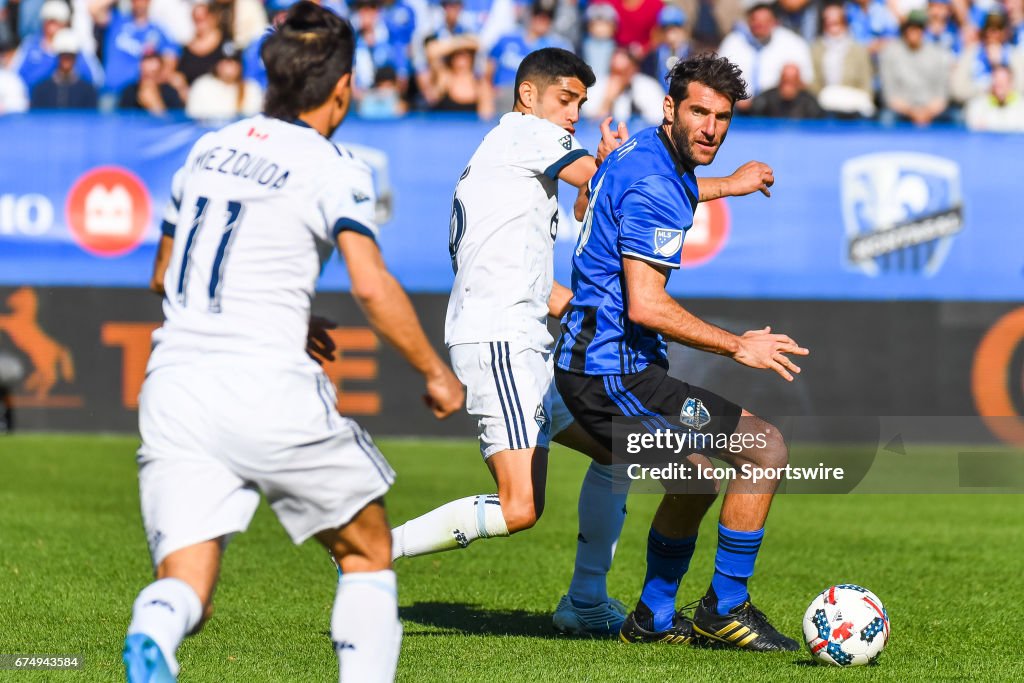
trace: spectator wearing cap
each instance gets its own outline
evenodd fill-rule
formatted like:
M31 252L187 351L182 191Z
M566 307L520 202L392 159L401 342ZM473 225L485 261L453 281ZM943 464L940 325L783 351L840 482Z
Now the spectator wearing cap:
M736 24L744 15L742 0L678 0L678 4L684 11L690 20L691 38L694 44L694 53L709 50L716 50L725 36L732 31Z
M31 91L31 109L95 109L97 105L97 92L94 86L81 78L76 69L77 58L79 54L79 44L77 38L70 29L63 29L54 36L53 47L58 56L57 67L50 76L37 84Z
M878 54L886 44L890 42L900 34L900 21L884 0L847 0L845 6L850 32L854 39L868 47L869 51L872 55Z
M802 82L810 82L813 78L813 70L809 46L800 36L790 30L778 25L773 4L762 0L747 0L745 4L747 9L746 22L738 25L736 29L726 37L719 49L719 54L739 66L746 81L751 95L755 96L778 85L783 67L787 64L794 64L799 68ZM737 108L743 111L749 108L751 100L743 100L737 103Z
M514 85L516 73L520 64L527 54L539 49L551 47L573 50L572 45L562 37L551 32L552 24L557 6L555 0L534 0L525 28L501 37L489 51L485 69L485 81L493 90L493 94L489 93L484 96L494 102L494 106L485 106L485 109L502 112L511 110L514 100Z
M151 51L144 54L140 61L140 76L138 81L125 87L120 94L118 108L123 111L146 111L154 115L162 115L171 110L180 110L184 108L184 103L178 91L166 81L161 54Z
M967 127L972 130L1000 132L1024 132L1024 100L1019 92L1014 89L1014 76L1010 69L1003 65L997 65L993 68L988 92L977 95L968 102L965 109Z
M29 107L28 88L16 70L11 67L16 48L12 38L8 38L0 43L0 115L25 112Z
M586 29L581 48L581 57L591 68L597 78L607 77L609 71L612 57L616 49L615 36L617 32L618 14L612 6L603 2L589 4L585 13Z
M665 91L662 85L654 78L641 72L638 58L632 51L619 47L613 55L609 75L602 79L598 79L589 91L590 100L594 105L584 109L584 115L591 119L602 120L610 115L621 122L640 117L647 125L656 125L662 121Z
M464 4L462 0L440 0L441 14L435 31L421 39L414 39L412 54L412 61L418 91L428 109L440 99L434 87L436 79L427 56L427 45L436 40L444 40L459 36L473 35L472 20L464 13Z
M183 47L177 66L179 72L189 86L201 76L212 72L223 54L223 48L226 41L216 16L207 2L197 2L192 8L192 18L194 26L194 38Z
M900 29L900 39L891 42L885 47L880 56L879 68L881 81L881 93L886 109L883 113L883 122L908 121L920 126L930 125L937 118L945 116L949 105L949 67L951 55L940 47L924 41L924 25L927 19L922 11L914 11L909 14Z
M635 55L642 57L650 50L653 32L657 26L659 16L664 4L663 0L608 0L617 11L619 18L618 31L616 37L618 45L628 49Z
M372 88L375 81L377 71L383 67L388 66L394 69L403 94L406 90L410 67L407 55L403 48L394 44L391 40L381 10L380 0L352 0L351 5L353 12L351 19L355 35L355 48L352 78L354 98L358 102L366 91Z
M951 86L953 100L963 103L978 95L988 93L994 68L998 66L1006 66L1016 75L1015 90L1024 91L1024 52L1010 44L1008 25L1005 15L1000 12L992 12L987 17L981 28L978 41L964 47L954 67Z
M643 72L653 77L660 83L667 83L667 76L672 67L679 61L688 57L693 51L687 26L687 14L680 8L673 5L665 5L659 16L659 29L654 47L643 62L642 67Z
M925 40L938 45L955 55L960 53L962 45L961 36L952 11L950 0L929 0L926 7L927 18L925 28Z
M91 9L98 36L98 44L102 45L102 55L106 73L104 90L108 92L118 92L127 85L138 80L140 59L146 51L158 52L165 57L165 68L174 71L179 53L179 46L171 40L163 29L149 18L150 0L130 0L130 11L124 12L114 6L116 0L97 0Z
M213 72L200 77L193 84L189 91L185 109L190 118L206 121L221 121L233 119L238 117L255 115L261 111L263 102L263 90L257 82L244 80L241 53L233 46L229 44L224 46L224 55L218 62Z
M824 117L824 112L814 97L807 89L801 78L799 67L794 64L788 64L783 67L778 85L760 94L753 99L750 110L750 115L771 118L796 119L818 119Z
M818 98L818 103L825 110L843 117L870 117L875 114L874 95L874 71L870 55L866 47L853 39L848 29L845 12L841 4L834 3L825 5L821 13L822 36L812 44L811 53L815 76L808 89Z
M53 47L54 36L59 32L68 28L71 16L69 6L62 0L48 0L43 4L40 14L42 28L40 32L27 36L20 45L14 59L14 64L21 77L30 89L51 74L57 66L58 57ZM80 50L75 67L80 79L99 86L103 81L102 67L93 55Z

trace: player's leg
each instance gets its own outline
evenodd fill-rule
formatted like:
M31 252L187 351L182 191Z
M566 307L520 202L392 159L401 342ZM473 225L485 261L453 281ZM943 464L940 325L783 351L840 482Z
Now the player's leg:
M794 651L799 649L797 642L780 633L751 602L748 588L764 534L764 526L778 482L773 478L763 478L756 482L743 476L730 481L721 512L714 572L710 587L694 614L695 629L701 634L714 640L753 650L781 650ZM736 439L739 444L755 443L757 447L741 449L736 452L722 451L719 456L740 471L743 465L752 465L760 468L783 467L788 463L788 449L778 429L744 410L734 433L738 435L750 435L752 439Z
M343 682L386 683L394 679L401 642L402 629L398 616L396 576L391 566L391 533L382 501L375 501L366 506L344 527L319 531L315 537L333 554L341 569L331 620L331 634L339 661L339 679Z
M161 561L157 569L157 580L142 590L135 601L124 647L124 659L128 681L132 683L174 681L179 669L175 654L183 639L198 630L208 615L220 566L222 539L213 539L174 551Z
M547 463L547 431L549 422L545 405L550 373L544 353L530 349L512 349L504 342L456 345L450 349L453 369L467 388L467 412L477 419L481 453L498 485L497 494L479 494L449 502L393 529L393 558L408 557L462 548L481 538L502 537L532 527L542 513Z

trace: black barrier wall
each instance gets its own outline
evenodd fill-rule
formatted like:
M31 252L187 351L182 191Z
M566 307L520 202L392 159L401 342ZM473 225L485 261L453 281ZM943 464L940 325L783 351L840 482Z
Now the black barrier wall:
M1024 307L1016 303L692 300L683 303L695 313L735 333L770 325L811 349L811 356L799 361L804 371L791 385L769 372L746 369L727 359L673 345L670 350L672 373L691 383L705 386L738 402L755 413L768 416L925 416L1020 415L1024 406ZM17 357L26 371L13 390L18 429L36 431L94 431L133 432L136 428L136 402L150 348L150 333L162 320L159 298L144 290L111 288L0 288L0 352ZM432 419L421 400L422 381L395 353L376 338L348 294L324 294L315 301L314 311L341 324L334 334L341 356L325 369L339 391L339 408L376 434L472 436L475 425L463 414L441 423ZM411 297L430 338L441 348L447 295L422 293ZM828 440L842 435L824 433L817 437Z

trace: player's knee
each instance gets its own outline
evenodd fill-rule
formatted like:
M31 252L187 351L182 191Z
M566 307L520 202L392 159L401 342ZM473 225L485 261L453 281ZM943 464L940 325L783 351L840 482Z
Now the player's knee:
M788 447L779 430L766 422L765 427L760 436L758 445L747 454L756 466L766 468L774 468L785 467L788 463Z
M512 501L507 505L503 502L502 511L506 526L510 535L533 527L539 519L543 511L543 501L538 503L531 500L525 501Z

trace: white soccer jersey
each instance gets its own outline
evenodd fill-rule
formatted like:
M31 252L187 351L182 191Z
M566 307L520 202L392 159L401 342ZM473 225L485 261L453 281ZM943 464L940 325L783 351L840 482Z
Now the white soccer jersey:
M450 346L466 343L505 341L530 348L546 349L553 342L545 324L553 278L553 247L558 225L557 174L575 160L588 155L573 135L551 122L529 115L514 112L504 115L497 126L489 132L471 158L456 187L450 226L450 250L456 275L446 316L446 343Z
M163 232L174 236L173 255L165 277L164 325L154 333L149 370L214 354L259 358L262 363L291 366L307 364L316 369L305 353L307 329L316 281L340 231L353 230L376 238L374 189L369 167L307 125L257 115L203 136L194 146L173 181L172 198L165 215Z

